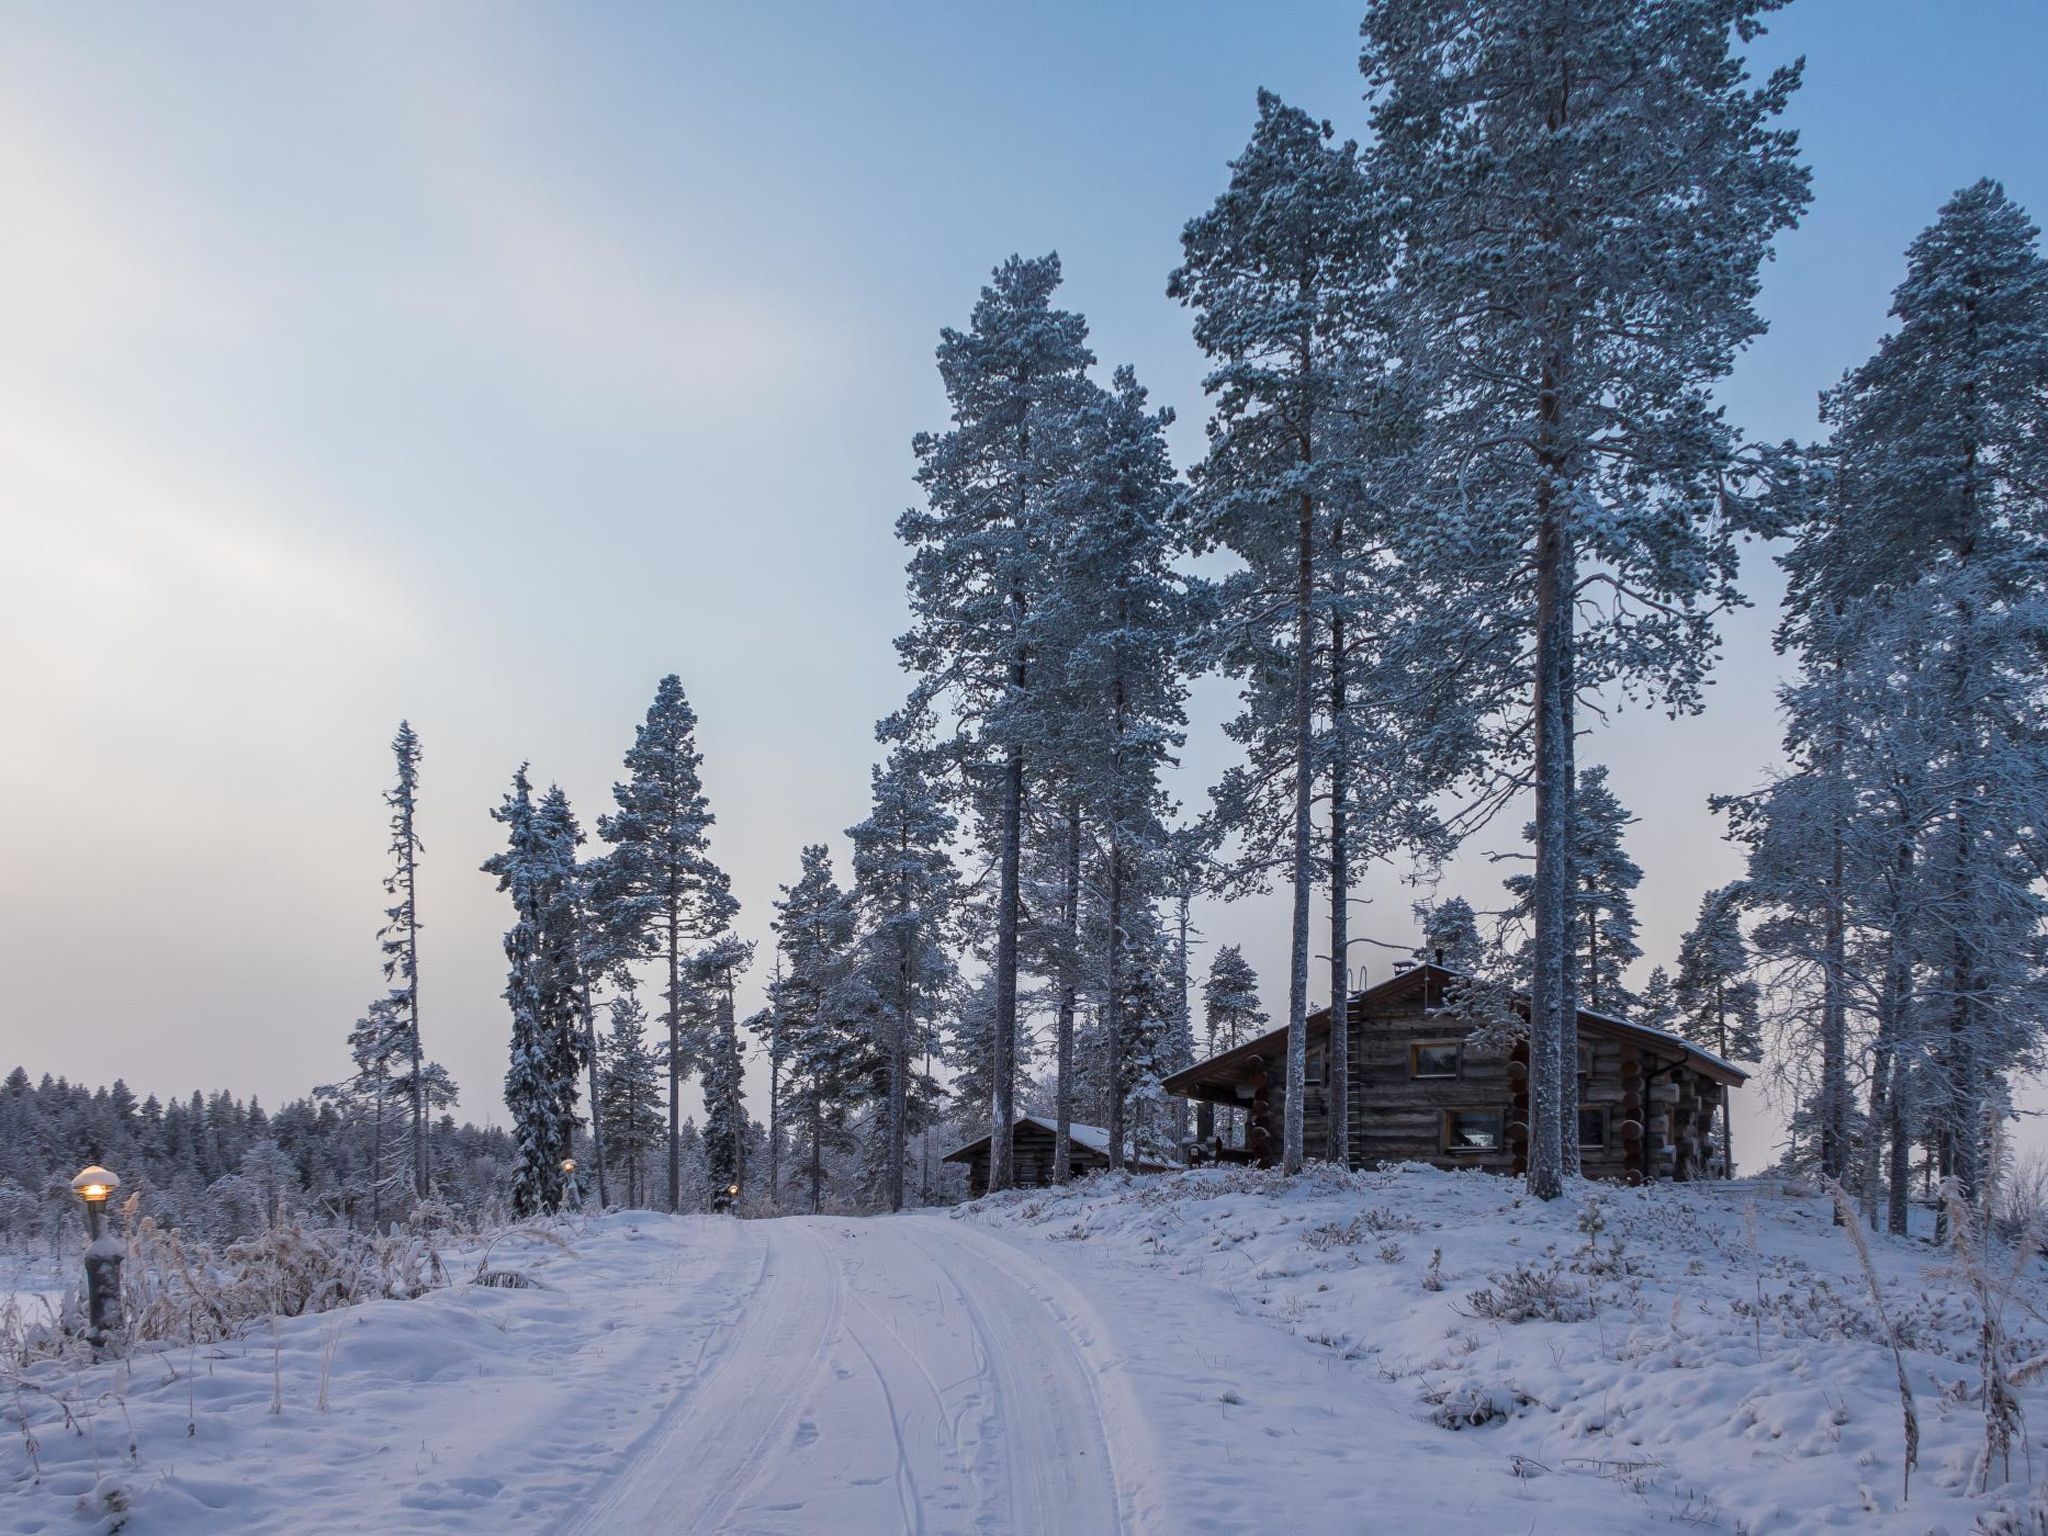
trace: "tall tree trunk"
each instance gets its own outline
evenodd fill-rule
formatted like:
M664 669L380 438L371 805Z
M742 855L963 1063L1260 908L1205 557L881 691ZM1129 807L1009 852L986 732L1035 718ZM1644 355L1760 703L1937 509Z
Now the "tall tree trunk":
M410 1024L411 1095L413 1115L412 1144L415 1199L424 1202L431 1193L431 1152L427 1129L427 1106L423 1072L423 1049L420 1029L416 902L415 892L416 872L413 832L413 812L409 799L405 809L403 834L406 929L407 1004Z
M897 969L897 1005L889 1051L888 1157L886 1191L890 1211L899 1213L904 1207L907 1146L908 1059L914 1002L915 966L907 923L909 902L904 874L899 873L897 909L899 921ZM907 834L899 838L899 872L907 854Z
M1054 1183L1064 1183L1071 1178L1071 1138L1074 1060L1074 1028L1077 1003L1077 987L1073 964L1079 949L1079 897L1081 849L1081 810L1077 801L1068 802L1066 840L1063 856L1063 896L1061 913L1067 944L1067 964L1062 967L1056 1015L1056 1053Z
M609 1207L605 1153L600 1096L598 1043L594 1019L594 1007L587 976L579 978L579 1003L587 1056L590 1129L599 1209Z
M821 1207L822 1179L822 1103L818 1088L814 1082L808 1107L809 1133L809 1198L810 1214L819 1214Z
M1832 660L1831 723L1827 770L1830 784L1828 897L1823 916L1825 956L1823 970L1822 1025L1821 1160L1824 1174L1840 1181L1845 1175L1849 1152L1849 1090L1847 1056L1846 939L1846 854L1841 793L1846 751L1841 694L1843 663L1839 655ZM1868 1132L1874 1141L1879 1129L1875 1117ZM1873 1094L1877 1091L1877 1077L1873 1076Z
M1300 1172L1304 1161L1305 1055L1312 885L1312 811L1313 797L1312 668L1314 644L1314 509L1312 496L1306 491L1300 496L1296 593L1297 613L1293 689L1296 782L1293 833L1293 897L1284 1098L1283 1169L1288 1174ZM1303 433L1301 457L1305 467L1311 460L1311 444Z
M1330 961L1331 1031L1326 1058L1329 1081L1325 1096L1328 1125L1326 1157L1342 1166L1349 1167L1349 1018L1348 917L1350 861L1348 838L1349 751L1343 531L1344 518L1333 517L1330 701L1332 744L1330 779Z
M1559 1138L1562 1168L1566 1177L1579 1177L1582 1168L1578 1121L1579 1091L1578 1019L1579 1015L1580 977L1572 947L1567 943L1558 1036L1559 1078ZM1566 815L1573 831L1569 845L1573 862L1565 877L1568 891L1580 884L1577 866L1576 767L1575 731L1569 719L1564 735L1565 782L1571 789L1571 804ZM1569 712L1575 699L1575 656L1567 635L1563 697ZM1597 950L1590 949L1585 985L1597 988ZM1572 590L1568 577L1565 591Z
M1120 1170L1124 1167L1125 1089L1122 1030L1123 911L1125 876L1120 827L1112 826L1108 863L1108 950L1103 1013L1108 1075L1108 1153L1110 1170Z
M680 1040L680 915L672 899L668 915L666 956L668 977L666 1002L668 1043L668 1111L667 1144L668 1201L671 1214L680 1214L681 1186L680 1122L681 1047Z
M1536 865L1531 894L1534 925L1529 1064L1531 1083L1527 1162L1529 1192L1546 1201L1562 1194L1564 1173L1562 1071L1570 988L1573 799L1571 735L1571 557L1568 537L1554 503L1554 488L1547 470L1539 487L1541 514L1537 554L1537 625L1534 696Z
M1021 745L1008 749L1002 797L995 967L996 990L992 1048L992 1134L990 1156L989 1192L1007 1189L1014 1185L1013 1148L1018 976L1018 946L1021 819L1024 782L1024 759ZM1021 691L1025 681L1022 663L1013 668L1013 684Z

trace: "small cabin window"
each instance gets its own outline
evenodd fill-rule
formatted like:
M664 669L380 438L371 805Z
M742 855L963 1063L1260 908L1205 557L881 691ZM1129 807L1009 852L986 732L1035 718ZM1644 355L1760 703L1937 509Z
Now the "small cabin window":
M1604 1106L1581 1106L1578 1112L1578 1142L1581 1149L1605 1149L1608 1144L1608 1109Z
M1590 1042L1582 1042L1577 1046L1578 1064L1578 1072L1581 1079L1589 1078L1593 1071L1594 1056L1593 1047Z
M1308 1086L1327 1086L1328 1078L1328 1061L1326 1052L1319 1048L1308 1051L1305 1064L1305 1080Z
M1410 1046L1411 1078L1458 1078L1461 1073L1462 1044L1455 1041L1416 1042Z
M1494 1110L1451 1110L1445 1112L1443 1118L1443 1151L1448 1154L1472 1154L1498 1152L1503 1144L1503 1114Z

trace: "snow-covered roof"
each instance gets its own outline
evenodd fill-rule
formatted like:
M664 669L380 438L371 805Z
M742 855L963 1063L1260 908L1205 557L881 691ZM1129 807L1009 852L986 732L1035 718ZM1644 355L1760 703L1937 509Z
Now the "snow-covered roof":
M1639 1034L1651 1036L1672 1046L1746 1080L1749 1075L1749 1070L1686 1038L1666 1030L1590 1009L1581 1009L1581 1016L1626 1029Z
M1068 1129L1071 1140L1107 1157L1109 1146L1109 1132L1104 1128L1070 1122ZM1019 1117L1021 1122L1027 1121L1057 1135L1057 1123L1055 1119L1034 1114L1026 1114Z
M1106 1158L1109 1152L1110 1140L1108 1131L1102 1127L1070 1122L1068 1129L1072 1143ZM1130 1164L1146 1169L1165 1169L1182 1166L1143 1153L1126 1141L1126 1159ZM1029 1113L1018 1114L1015 1124L1021 1126L1028 1123L1050 1134L1057 1135L1057 1121L1052 1117ZM942 1161L958 1160L990 1140L987 1134L965 1143L942 1155Z
M1731 1074L1738 1083L1748 1080L1749 1070L1685 1038L1668 1031L1582 1007L1579 1016L1657 1042L1722 1073ZM1250 1052L1286 1035L1285 1025L1267 1034L1239 1044L1170 1075L1166 1082L1170 1093L1174 1083L1195 1081L1210 1067ZM1472 979L1469 973L1432 962L1420 962L1399 967L1387 980L1349 994L1346 1007L1371 994L1432 971L1445 978L1459 981ZM1329 1007L1312 1011L1310 1017L1329 1016ZM1516 993L1517 999L1526 1000L1526 994Z

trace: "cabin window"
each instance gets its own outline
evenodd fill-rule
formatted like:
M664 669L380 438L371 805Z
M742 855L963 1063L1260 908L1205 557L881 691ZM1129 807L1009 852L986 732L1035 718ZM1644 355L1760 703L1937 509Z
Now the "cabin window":
M1581 1106L1578 1112L1578 1139L1581 1149L1604 1150L1608 1144L1608 1109L1604 1106Z
M1472 1154L1498 1152L1503 1144L1503 1114L1496 1110L1451 1110L1445 1112L1443 1118L1443 1151L1448 1154Z
M1308 1051L1305 1066L1305 1081L1310 1086L1327 1086L1328 1078L1328 1063L1327 1054L1320 1048Z
M1582 1042L1577 1046L1579 1076L1583 1081L1592 1075L1594 1057L1593 1046L1586 1042Z
M1458 1078L1461 1071L1462 1044L1455 1041L1417 1042L1410 1046L1411 1077L1420 1079L1431 1078Z

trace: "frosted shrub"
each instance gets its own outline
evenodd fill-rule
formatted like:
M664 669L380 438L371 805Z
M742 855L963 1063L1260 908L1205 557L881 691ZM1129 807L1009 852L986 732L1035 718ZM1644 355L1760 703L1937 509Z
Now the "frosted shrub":
M1567 1275L1562 1265L1554 1260L1546 1265L1523 1263L1494 1278L1491 1284L1469 1294L1465 1302L1472 1316L1491 1321L1513 1324L1533 1320L1569 1322L1588 1320L1597 1309L1589 1288Z

